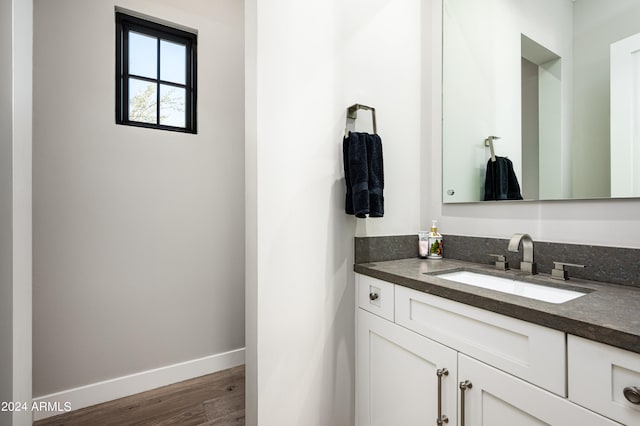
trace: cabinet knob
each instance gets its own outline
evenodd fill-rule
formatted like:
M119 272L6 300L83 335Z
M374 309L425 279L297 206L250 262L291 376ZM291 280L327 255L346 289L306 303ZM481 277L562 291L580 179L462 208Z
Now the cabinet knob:
M634 386L630 386L623 389L623 393L625 397L630 403L635 404L640 404L640 390L638 387Z
M373 301L377 300L379 297L378 293L370 293L369 296L370 300Z

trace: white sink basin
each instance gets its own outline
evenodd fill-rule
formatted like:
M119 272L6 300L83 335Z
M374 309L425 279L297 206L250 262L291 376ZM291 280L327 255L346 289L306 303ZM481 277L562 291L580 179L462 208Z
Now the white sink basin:
M436 277L483 288L495 290L501 292L525 297L537 300L558 304L572 300L585 295L585 293L570 290L544 286L510 278L493 276L469 271L455 271L445 273L435 274Z

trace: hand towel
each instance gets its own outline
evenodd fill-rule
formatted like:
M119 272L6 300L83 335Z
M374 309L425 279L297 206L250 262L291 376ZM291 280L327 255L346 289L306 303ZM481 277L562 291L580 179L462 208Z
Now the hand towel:
M384 202L383 193L384 181L381 138L377 135L371 135L366 133L350 132L348 136L343 139L343 159L346 185L345 210L347 214L354 214L361 219L368 215L372 217L382 217L384 213Z
M512 162L508 158L496 156L496 161L494 162L489 159L487 165L485 180L485 191L484 201L497 200L519 200L523 199L518 181L514 171Z

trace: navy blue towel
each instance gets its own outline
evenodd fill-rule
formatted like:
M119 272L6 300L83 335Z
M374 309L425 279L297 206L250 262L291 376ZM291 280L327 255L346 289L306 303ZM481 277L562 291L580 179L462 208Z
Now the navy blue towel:
M485 181L484 201L497 200L523 200L518 181L514 171L512 162L508 158L496 156L496 162L488 160Z
M355 215L360 218L365 218L367 214L371 217L382 217L384 213L384 199L383 195L384 181L382 147L381 138L377 135L371 135L366 133L350 132L348 137L343 138L343 157L346 186L345 210L347 214Z
M376 134L372 135L367 135L367 150L368 170L369 174L368 178L369 190L369 217L384 217L384 199L383 195L384 181L383 159L381 138Z

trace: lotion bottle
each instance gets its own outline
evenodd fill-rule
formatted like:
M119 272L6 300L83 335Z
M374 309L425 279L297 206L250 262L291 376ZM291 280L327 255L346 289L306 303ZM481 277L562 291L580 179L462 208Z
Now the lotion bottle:
M430 233L425 231L420 231L418 234L418 241L419 257L425 259L428 257L429 253L429 237Z
M436 219L432 221L432 226L430 230L428 239L429 249L428 259L442 259L443 251L443 246L442 235L438 232L437 223Z

